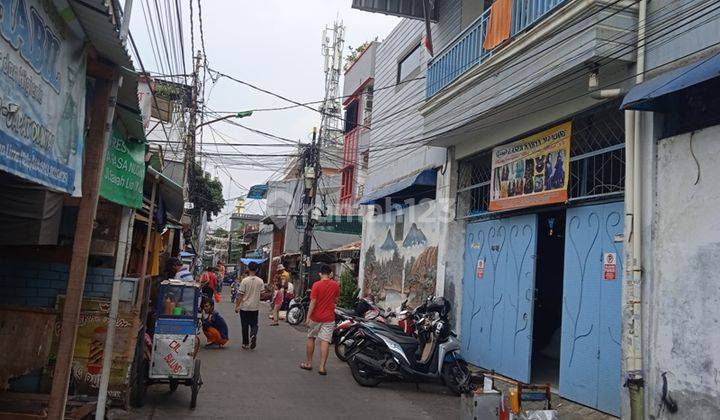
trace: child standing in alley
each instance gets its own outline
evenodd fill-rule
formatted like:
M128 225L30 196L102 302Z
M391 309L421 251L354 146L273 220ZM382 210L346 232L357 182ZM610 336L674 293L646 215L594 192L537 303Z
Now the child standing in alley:
M284 291L281 282L277 281L274 286L274 291L271 302L272 302L273 316L273 322L269 325L274 326L279 325L279 312L283 302L284 296Z

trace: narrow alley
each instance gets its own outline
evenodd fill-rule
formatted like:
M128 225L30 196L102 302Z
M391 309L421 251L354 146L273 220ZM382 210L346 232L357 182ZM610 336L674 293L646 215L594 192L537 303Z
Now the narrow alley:
M448 392L447 388L439 384L421 384L418 391L413 383L385 383L376 388L363 388L356 384L346 364L341 362L331 353L328 363L328 376L319 376L315 370L308 372L297 367L304 357L305 334L304 327L293 327L282 321L278 327L270 327L266 309L263 314L258 335L258 347L254 350L241 350L240 345L240 321L230 302L222 302L216 306L226 320L230 331L230 341L224 349L201 349L199 357L202 361L202 373L204 384L200 391L196 410L189 410L190 388L181 386L172 395L166 385L151 385L148 389L145 407L131 411L129 418L165 420L171 418L256 419L302 419L311 418L320 419L343 418L426 419L459 418L459 399Z

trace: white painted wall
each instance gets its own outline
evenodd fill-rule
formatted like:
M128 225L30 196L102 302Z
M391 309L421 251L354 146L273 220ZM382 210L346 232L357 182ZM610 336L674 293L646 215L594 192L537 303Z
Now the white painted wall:
M645 265L645 343L647 414L651 419L707 419L720 417L720 284L717 277L720 272L720 218L716 217L720 204L720 188L717 183L720 173L717 157L720 153L720 125L710 128L657 141L656 146L655 176L646 182L645 204L652 213L652 220L648 221L650 235L645 242L649 259ZM662 376L667 371L668 391L679 407L678 413L672 414L661 408ZM653 162L646 162L648 171L652 170Z

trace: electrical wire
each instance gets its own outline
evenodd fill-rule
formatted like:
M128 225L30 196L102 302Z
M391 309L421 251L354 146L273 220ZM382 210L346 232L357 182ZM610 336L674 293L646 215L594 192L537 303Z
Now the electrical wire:
M441 134L425 133L417 139L404 142L399 142L393 145L401 147L413 144L422 143L417 147L427 146L430 142L446 132L447 128L447 124L435 130ZM478 127L472 127L454 134L467 134L475 132L500 124L526 117L530 114L516 114L505 120L495 122ZM483 114L480 115L476 114L462 119L461 122L476 119L480 116L486 118L519 106L527 106L538 102L529 103L526 99L520 104L516 104L505 107L499 107L496 111ZM387 156L384 160L373 162L374 169L369 171L368 175L374 173L392 159L398 159L411 153L415 150L412 150L399 158L397 155ZM611 82L598 88L598 90L606 88L626 80L632 79L636 76L634 74L621 80L616 80ZM547 106L555 106L572 101L588 94L587 91L583 93L561 102ZM557 86L551 85L546 87L545 91L550 92L557 93ZM611 59L611 61L616 60L620 56L626 55L628 51L623 51L621 54ZM647 69L644 73L650 73L656 69ZM476 103L471 107L479 107L483 103ZM647 49L658 48L661 44ZM586 73L582 71L581 77L584 77ZM544 92L539 95L535 95L536 98L541 96ZM567 80L564 84L570 84ZM602 64L607 66L607 63ZM573 80L579 79L577 77ZM650 32L646 35L649 36Z

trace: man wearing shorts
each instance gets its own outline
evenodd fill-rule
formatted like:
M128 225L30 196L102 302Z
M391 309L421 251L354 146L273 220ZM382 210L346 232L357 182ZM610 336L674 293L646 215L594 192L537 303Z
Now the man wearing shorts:
M308 311L307 324L310 329L308 335L306 347L307 360L300 365L301 369L312 370L312 363L316 340L320 340L321 359L318 371L319 375L327 375L326 366L329 353L329 348L335 324L335 305L340 292L339 284L332 277L332 269L327 265L323 265L320 270L321 279L313 284L311 291L311 300Z

